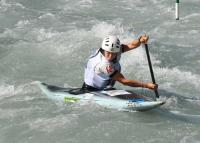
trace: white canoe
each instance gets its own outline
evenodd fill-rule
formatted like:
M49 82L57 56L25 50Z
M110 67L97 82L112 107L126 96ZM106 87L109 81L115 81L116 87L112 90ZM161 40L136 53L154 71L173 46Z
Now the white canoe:
M45 83L40 82L36 82L42 91L48 98L59 101L68 102L87 102L91 100L95 102L96 104L109 108L126 111L144 111L153 109L158 107L164 104L166 102L164 101L155 101L151 99L144 97L146 96L138 95L129 91L123 90L119 90L115 89L103 91L98 91L86 93L80 90L80 88L64 88L52 85L49 85Z

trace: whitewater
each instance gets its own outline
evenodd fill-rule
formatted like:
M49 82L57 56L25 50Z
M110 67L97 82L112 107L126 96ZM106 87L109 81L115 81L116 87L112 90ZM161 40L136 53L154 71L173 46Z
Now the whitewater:
M40 142L55 143L140 143L150 143L154 142L171 143L200 143L200 72L200 25L199 0L180 0L180 20L175 20L175 1L157 0L150 0L146 1L136 0L55 0L0 0L0 143L36 143ZM121 42L126 44L133 39L137 39L140 35L146 34L150 37L148 43L156 80L159 85L160 98L166 100L166 104L157 109L146 112L125 112L109 109L99 106L92 102L83 105L77 104L67 104L50 100L42 93L35 83L35 81L40 81L54 85L67 87L68 86L80 87L83 82L84 67L90 54L95 50L101 46L102 39L108 34L112 34L118 36ZM127 78L140 80L146 82L151 80L144 47L140 47L124 54L121 59L122 72ZM143 89L126 87L120 84L116 84L116 88L127 89L138 92L146 93L152 96L155 93Z

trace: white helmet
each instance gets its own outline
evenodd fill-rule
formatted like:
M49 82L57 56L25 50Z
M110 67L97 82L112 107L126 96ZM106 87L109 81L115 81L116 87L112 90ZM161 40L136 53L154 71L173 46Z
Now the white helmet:
M103 40L102 45L102 49L109 52L115 53L120 52L120 47L121 47L119 39L115 36L109 35L111 36L108 36Z

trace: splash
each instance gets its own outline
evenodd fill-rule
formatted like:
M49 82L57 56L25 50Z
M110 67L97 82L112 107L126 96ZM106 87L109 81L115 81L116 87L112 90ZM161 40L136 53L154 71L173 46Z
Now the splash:
M0 100L1 100L8 97L13 96L14 96L14 86L12 85L5 84L1 84L0 89Z

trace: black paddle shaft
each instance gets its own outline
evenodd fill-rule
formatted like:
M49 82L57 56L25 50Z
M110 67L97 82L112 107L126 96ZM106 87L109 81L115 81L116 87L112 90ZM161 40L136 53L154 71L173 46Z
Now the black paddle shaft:
M156 83L153 70L150 57L149 50L148 51L148 46L149 45L145 44L145 48L148 61L149 68L152 80L152 81L155 85ZM159 94L156 88L155 93L156 97L159 98Z

